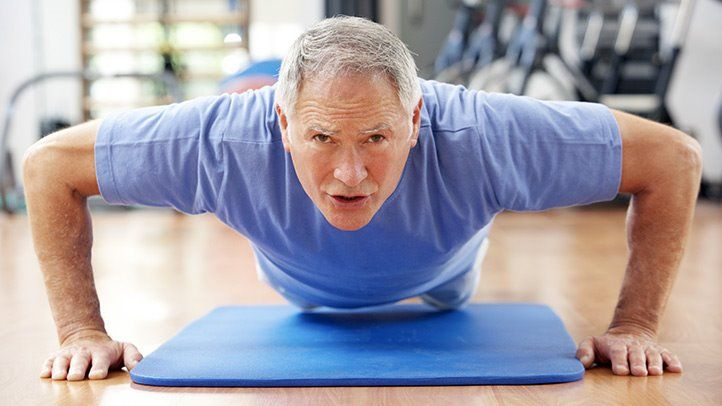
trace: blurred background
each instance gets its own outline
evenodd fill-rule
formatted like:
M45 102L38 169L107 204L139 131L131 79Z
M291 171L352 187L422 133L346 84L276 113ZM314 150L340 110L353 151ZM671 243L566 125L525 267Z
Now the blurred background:
M309 26L326 17L341 14L362 16L386 25L402 39L414 53L421 77L462 85L472 89L527 95L543 99L598 102L675 126L699 139L704 151L702 197L719 201L722 196L722 0L610 0L529 0L525 1L477 0L349 0L30 0L22 1L0 0L0 113L0 202L5 212L24 211L19 167L24 150L39 138L62 128L125 109L168 103L206 95L244 91L274 83L280 60L296 36Z

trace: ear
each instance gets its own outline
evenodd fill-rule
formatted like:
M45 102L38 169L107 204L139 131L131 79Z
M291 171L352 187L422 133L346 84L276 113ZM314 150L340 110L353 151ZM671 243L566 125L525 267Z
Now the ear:
M423 105L423 98L420 98L418 103L414 108L412 115L412 129L411 144L411 148L415 147L418 141L419 132L420 126L421 113Z
M290 152L290 144L288 136L288 122L286 114L283 111L280 105L276 103L275 106L275 111L279 119L279 122L282 135L282 141L284 148L287 152Z

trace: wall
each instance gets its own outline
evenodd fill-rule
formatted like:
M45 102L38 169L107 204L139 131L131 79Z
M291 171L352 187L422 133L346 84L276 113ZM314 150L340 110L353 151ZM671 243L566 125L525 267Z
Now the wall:
M76 0L42 0L22 1L0 0L0 50L4 63L0 64L0 109L3 113L2 119L3 125L5 118L4 113L12 93L21 82L38 73L54 70L74 70L80 68L80 60L78 38L78 5ZM40 117L67 117L75 123L80 117L80 83L63 80L34 86L22 94L13 116L13 123L9 136L9 146L13 152L16 175L20 174L20 162L25 149L38 138Z
M250 29L250 50L251 58L255 60L274 57L281 58L297 36L310 26L324 18L324 2L320 0L288 1L284 0L251 0L251 19L252 23Z
M691 16L690 27L671 80L667 101L671 115L680 129L690 133L698 139L703 149L703 180L722 186L722 131L719 127L717 114L722 103L722 46L722 36L722 2L713 0L698 0Z

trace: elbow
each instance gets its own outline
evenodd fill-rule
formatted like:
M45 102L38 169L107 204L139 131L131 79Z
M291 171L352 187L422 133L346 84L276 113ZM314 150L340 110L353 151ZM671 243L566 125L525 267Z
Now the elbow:
M69 193L78 198L83 198L98 194L98 187L95 172L94 150L97 122L90 122L77 128L73 127L48 136L32 145L25 153L22 162L22 175L26 198L33 196L45 199L49 192L65 194Z
M38 161L42 160L41 155L43 154L42 149L37 142L26 150L22 160L22 172L23 184L27 187L33 180L38 178L42 164Z
M698 185L701 179L703 162L701 145L697 140L690 136L680 132L677 142L675 142L675 160L678 164L678 173L686 175L685 178L689 179Z
M51 156L52 152L45 144L43 139L32 145L25 153L22 160L22 176L24 189L27 191L43 180L47 178L47 174L53 173L53 161Z

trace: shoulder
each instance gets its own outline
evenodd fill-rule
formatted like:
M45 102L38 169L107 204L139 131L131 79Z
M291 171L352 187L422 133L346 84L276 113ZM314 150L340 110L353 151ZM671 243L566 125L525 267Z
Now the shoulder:
M228 95L229 101L227 131L224 140L251 143L271 143L280 142L280 130L274 109L275 95L275 86L267 86L260 89L237 94Z
M432 81L420 80L426 115L430 127L436 131L459 131L466 128L476 128L482 133L493 132L500 133L514 129L518 132L537 131L542 127L559 127L561 131L564 126L581 127L607 126L611 114L605 106L593 103L546 101L524 96L500 93L489 93L481 91L469 90L464 87Z
M453 85L430 80L419 79L424 105L424 115L433 131L458 131L478 126L479 122L479 104L485 102L486 93L482 92L469 90L460 85Z

